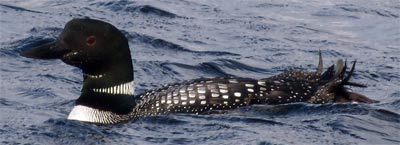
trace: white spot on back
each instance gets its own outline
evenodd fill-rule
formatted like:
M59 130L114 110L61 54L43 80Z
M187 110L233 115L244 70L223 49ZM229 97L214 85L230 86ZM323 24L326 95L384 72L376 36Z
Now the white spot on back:
M213 88L209 91L212 93L218 93L218 90L215 88Z
M220 92L223 93L228 93L228 90L226 89L220 89Z
M259 85L263 85L264 87L266 82L264 81L258 81L257 84Z
M180 92L181 93L185 93L186 91L184 88L180 89L179 93Z
M189 96L191 98L193 98L197 95L194 93L190 93Z
M206 93L206 91L205 87L198 87L197 90L198 93L202 94Z
M229 83L237 83L239 82L235 79L229 79L229 81L228 79Z
M216 93L212 93L211 96L214 97L218 97L220 95Z
M241 93L240 92L236 92L235 91L234 96L239 97L241 96Z
M199 99L203 100L204 99L206 98L205 95L199 95Z
M218 87L221 89L227 89L228 88L226 84L218 84Z
M181 100L187 100L188 99L187 96L181 96Z

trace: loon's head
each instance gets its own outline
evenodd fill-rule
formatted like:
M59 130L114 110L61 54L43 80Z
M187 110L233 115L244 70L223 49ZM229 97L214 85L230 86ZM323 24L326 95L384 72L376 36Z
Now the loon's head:
M123 115L129 113L135 105L133 99L133 69L130 51L127 39L117 28L110 24L102 21L85 18L86 19L74 19L68 22L59 37L53 42L37 47L28 50L21 53L21 55L29 58L42 59L60 59L65 63L82 69L84 81L82 89L82 94L76 102L76 105L69 115L68 119L92 122L100 122L105 120L96 120L99 115L105 116L109 115L113 116L118 115Z
M29 58L44 59L59 59L68 64L82 69L83 73L92 76L97 76L102 75L110 71L117 71L119 77L124 79L128 78L133 79L132 73L124 73L128 71L132 72L132 65L130 52L128 42L125 36L116 28L110 24L102 21L90 19L73 19L66 24L64 29L56 41L25 51L21 55Z

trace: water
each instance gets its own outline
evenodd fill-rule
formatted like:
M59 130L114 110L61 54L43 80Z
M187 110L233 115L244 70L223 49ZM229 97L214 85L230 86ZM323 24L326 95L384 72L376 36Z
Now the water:
M215 1L211 0L191 1L182 0L178 1L161 0L153 1L123 1L71 0L57 1L35 0L1 0L0 5L0 50L1 62L0 73L1 79L0 116L0 144L178 144L400 144L400 25L400 4L398 0L366 1L361 0L351 1L344 0L310 1L306 3L294 0L272 1ZM67 65L58 60L50 61L36 60L20 57L18 53L30 47L55 38L61 31L66 22L77 17L89 17L103 20L111 23L123 31L128 38L135 67L135 82L137 93L169 83L201 77L211 77L232 75L241 77L262 78L272 76L293 68L308 70L316 70L318 49L322 50L325 66L330 65L340 58L359 61L352 81L368 84L369 88L352 88L353 90L381 102L376 104L334 104L318 105L299 103L273 106L259 105L230 111L225 114L201 115L187 115L183 114L144 118L134 122L109 126L101 126L65 120L79 94L82 81L82 75L79 69Z

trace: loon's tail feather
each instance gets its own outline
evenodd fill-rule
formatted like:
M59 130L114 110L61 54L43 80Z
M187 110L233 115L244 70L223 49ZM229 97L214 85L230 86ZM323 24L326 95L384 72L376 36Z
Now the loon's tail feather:
M368 86L361 84L349 81L354 72L356 63L357 63L357 60L355 60L350 70L347 74L347 76L345 76L345 75L347 68L347 59L343 64L343 60L339 59L336 65L337 65L337 67L335 73L334 78L338 78L338 77L343 79L342 83L343 87L345 85L349 86L362 87L364 88Z
M319 61L317 71L316 73L318 74L322 74L323 70L323 61L322 57L321 50L319 50Z
M343 76L346 71L347 67L347 59L343 64L343 60L340 59L337 61L336 68L335 70L335 65L330 66L327 70L320 75L320 79L322 82L322 84L325 84L330 81L338 77L345 77ZM354 71L355 67L355 65L357 61L356 60L353 64L353 65L344 82L346 83L344 85L359 87L364 87L362 88L368 87L365 85L349 81ZM318 68L317 73L322 72L322 60L320 56L320 62Z
M355 60L352 66L350 71L346 77L345 76L343 83L344 81L344 85L359 87L363 87L364 88L368 86L365 85L353 82L351 82L349 81L353 73L354 73L355 67L357 60Z
M367 86L357 83L351 82L349 81L354 72L356 62L355 60L350 70L346 76L347 65L347 61L343 62L343 60L339 59L336 64L336 70L334 64L325 72L321 76L321 80L327 81L323 85L319 87L318 91L311 98L309 101L311 103L316 103L321 104L319 103L337 102L341 103L345 102L374 103L379 102L371 99L363 95L357 93L351 92L345 86L365 87Z
M326 71L322 74L321 75L320 80L323 81L328 81L332 79L333 78L334 78L335 73L334 66L336 65L334 65L330 66L327 70L328 71Z

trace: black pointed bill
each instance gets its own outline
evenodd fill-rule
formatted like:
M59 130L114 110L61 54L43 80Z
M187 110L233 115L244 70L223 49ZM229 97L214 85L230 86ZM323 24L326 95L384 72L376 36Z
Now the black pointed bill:
M61 46L58 41L53 41L30 49L24 51L20 53L20 55L28 58L41 59L58 59L62 58L67 52L71 51L62 47Z

